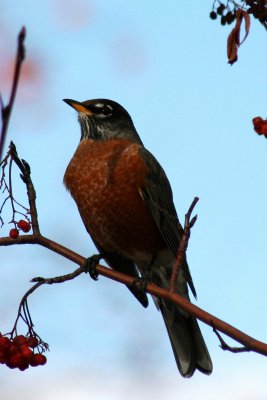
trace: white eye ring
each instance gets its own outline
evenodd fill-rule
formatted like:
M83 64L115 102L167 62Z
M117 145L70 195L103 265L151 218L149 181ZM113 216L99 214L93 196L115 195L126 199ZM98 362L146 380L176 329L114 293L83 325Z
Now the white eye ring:
M100 117L104 118L109 116L112 115L113 111L113 108L108 104L99 103L95 105L95 107L97 110L97 115Z

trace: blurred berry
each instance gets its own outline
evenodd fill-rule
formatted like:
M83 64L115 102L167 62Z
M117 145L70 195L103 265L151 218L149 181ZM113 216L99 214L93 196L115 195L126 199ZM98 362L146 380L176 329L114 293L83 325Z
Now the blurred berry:
M226 21L229 25L230 24L235 20L235 16L234 13L233 13L230 11L226 14L225 19L226 17Z
M214 20L217 18L217 13L215 11L211 11L210 13L210 17L213 21Z
M267 120L264 120L260 117L255 117L252 121L252 122L254 126L254 130L260 135L266 135L267 133Z
M217 14L219 15L223 15L223 13L225 9L225 5L224 4L220 4L220 5L217 9Z
M265 123L264 123L261 129L261 131L263 135L267 136L267 122Z
M263 121L264 123L263 118L259 117L254 117L252 121L255 128L256 128L260 127L263 123Z
M225 25L227 21L226 22L226 18L227 17L223 16L221 18L221 25Z

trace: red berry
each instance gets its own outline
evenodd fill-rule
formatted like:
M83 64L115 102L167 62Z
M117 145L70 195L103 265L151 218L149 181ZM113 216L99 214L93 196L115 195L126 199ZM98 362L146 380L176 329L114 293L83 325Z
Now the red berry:
M262 126L258 127L254 127L255 132L260 135L262 134Z
M255 117L254 119L253 117L252 123L253 121L254 128L258 128L263 123L263 119L260 117Z
M267 120L264 120L260 117L255 117L252 121L254 126L254 130L260 135L267 135Z
M8 359L6 363L7 363L7 364L10 368L14 367L16 368L20 364L23 359L22 360L22 355L20 353L16 353L12 355L8 358Z
M260 117L255 117L252 121L254 126L254 130L260 135L262 134L262 127L264 123L264 120Z
M37 338L33 336L31 336L27 339L27 343L29 347L34 348L38 346L39 342Z
M13 343L12 342L8 350L8 355L9 357L14 354L18 353L18 347Z
M33 351L30 349L29 348L27 345L22 345L24 346L20 346L19 350L23 357L24 361L30 361L33 355Z
M10 339L6 337L2 336L0 338L0 351L3 352L7 351L10 347L12 343Z
M261 128L261 133L266 136L267 136L267 121L265 122L264 122Z
M26 362L21 362L18 366L19 370L23 371L29 368L29 363L28 362L24 363Z
M27 345L28 343L28 342L26 337L22 335L17 335L19 336L14 337L13 341L14 343L15 344L19 346L23 345Z
M19 222L17 224L18 228L21 228L19 229L23 228L24 224L25 226L26 221L24 220L19 220Z
M6 364L6 366L12 369L15 369L16 368L16 364L15 366L12 362L7 361Z
M15 228L14 228L10 230L9 234L10 238L15 239L17 239L19 235L19 231Z
M27 225L25 224L23 228L21 228L24 233L26 233L30 231L31 230L31 226L30 223L27 223Z
M17 224L18 228L22 230L22 231L26 233L30 231L31 227L30 223L24 220L20 220Z
M36 355L35 353L30 361L30 365L34 367L40 365L45 365L47 361L46 357L44 355L37 353Z
M261 123L263 120L263 118L258 116L259 117L254 117L252 121L253 121L254 124L257 124L259 121Z
M0 364L5 364L7 359L7 353L2 351L0 351Z

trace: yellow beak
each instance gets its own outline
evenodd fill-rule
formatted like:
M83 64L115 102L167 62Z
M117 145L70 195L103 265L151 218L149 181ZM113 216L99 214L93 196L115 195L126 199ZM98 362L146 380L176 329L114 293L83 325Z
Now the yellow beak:
M92 115L93 114L83 103L70 99L63 99L63 101L73 108L78 112L83 113L88 115Z

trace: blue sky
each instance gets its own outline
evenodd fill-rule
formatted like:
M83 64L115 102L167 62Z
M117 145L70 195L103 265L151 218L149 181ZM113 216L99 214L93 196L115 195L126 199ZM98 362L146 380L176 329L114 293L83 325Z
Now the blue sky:
M104 97L118 101L128 110L143 141L162 164L172 184L175 202L181 222L194 196L201 197L197 207L198 221L193 230L188 251L189 263L198 295L198 305L260 340L266 340L266 280L267 276L266 231L267 226L266 141L253 132L251 120L256 116L266 117L266 43L264 29L253 20L249 38L240 49L238 63L229 67L226 57L226 38L232 27L223 27L208 18L212 1L172 1L158 2L114 1L56 0L19 2L11 0L0 2L0 70L6 70L15 52L16 36L22 25L27 27L27 68L32 74L21 83L7 139L14 141L21 156L30 163L38 197L37 202L42 233L85 256L93 254L95 250L83 226L74 203L62 184L65 169L78 143L80 134L75 112L62 102L63 97L81 100ZM84 275L72 282L40 289L29 300L36 329L42 338L50 344L47 366L20 372L0 367L0 391L3 399L35 399L114 399L190 399L197 395L199 399L261 400L266 398L266 358L255 354L232 355L219 349L217 339L209 327L201 326L214 363L214 371L210 378L197 373L191 380L183 380L178 373L161 317L153 305L144 311L123 286L102 278L96 283ZM1 331L8 331L14 321L19 300L29 287L29 280L34 276L54 276L72 271L74 267L70 262L37 246L1 248ZM0 73L0 85L4 99L9 94L6 76ZM23 199L23 187L18 184L18 196ZM3 235L10 229L7 225L2 231Z

